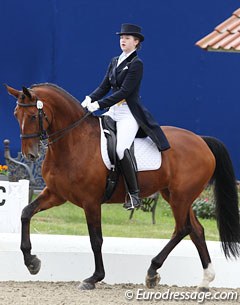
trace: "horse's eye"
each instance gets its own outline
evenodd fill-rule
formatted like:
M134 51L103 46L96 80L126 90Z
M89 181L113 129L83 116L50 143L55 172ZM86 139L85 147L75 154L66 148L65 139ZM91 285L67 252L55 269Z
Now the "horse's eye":
M35 121L37 117L37 115L35 114L31 116L31 121Z

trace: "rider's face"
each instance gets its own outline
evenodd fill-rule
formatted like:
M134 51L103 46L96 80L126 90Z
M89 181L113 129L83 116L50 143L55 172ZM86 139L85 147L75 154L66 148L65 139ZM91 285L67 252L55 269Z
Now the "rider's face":
M121 35L120 38L120 46L123 52L128 53L129 53L136 49L136 47L139 42L139 40L133 36L131 35Z

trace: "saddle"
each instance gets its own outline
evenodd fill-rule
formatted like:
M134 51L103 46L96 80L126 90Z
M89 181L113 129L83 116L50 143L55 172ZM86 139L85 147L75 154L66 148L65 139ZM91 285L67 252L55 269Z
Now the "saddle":
M103 131L107 141L107 150L108 154L111 164L110 170L109 170L107 179L106 184L105 192L104 196L102 200L103 203L110 199L117 185L119 178L120 172L120 168L116 151L116 147L117 141L116 134L117 130L116 129L116 123L110 116L104 115L102 117L101 115L101 120ZM136 160L134 154L134 143L133 143L130 148L130 153L132 158L134 162L135 167L137 170L137 165Z

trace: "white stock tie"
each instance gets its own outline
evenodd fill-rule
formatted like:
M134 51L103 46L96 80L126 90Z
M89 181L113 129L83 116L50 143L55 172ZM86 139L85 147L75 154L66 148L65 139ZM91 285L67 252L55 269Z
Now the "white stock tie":
M117 68L127 57L127 55L122 53L119 57L118 59Z

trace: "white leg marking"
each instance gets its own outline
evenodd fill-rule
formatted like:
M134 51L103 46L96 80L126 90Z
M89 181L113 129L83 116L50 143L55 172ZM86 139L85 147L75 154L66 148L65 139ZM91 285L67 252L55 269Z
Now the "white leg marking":
M209 287L209 283L213 281L215 277L215 273L213 267L211 263L209 263L207 268L203 270L203 279L199 286L197 287L200 288L207 288Z

